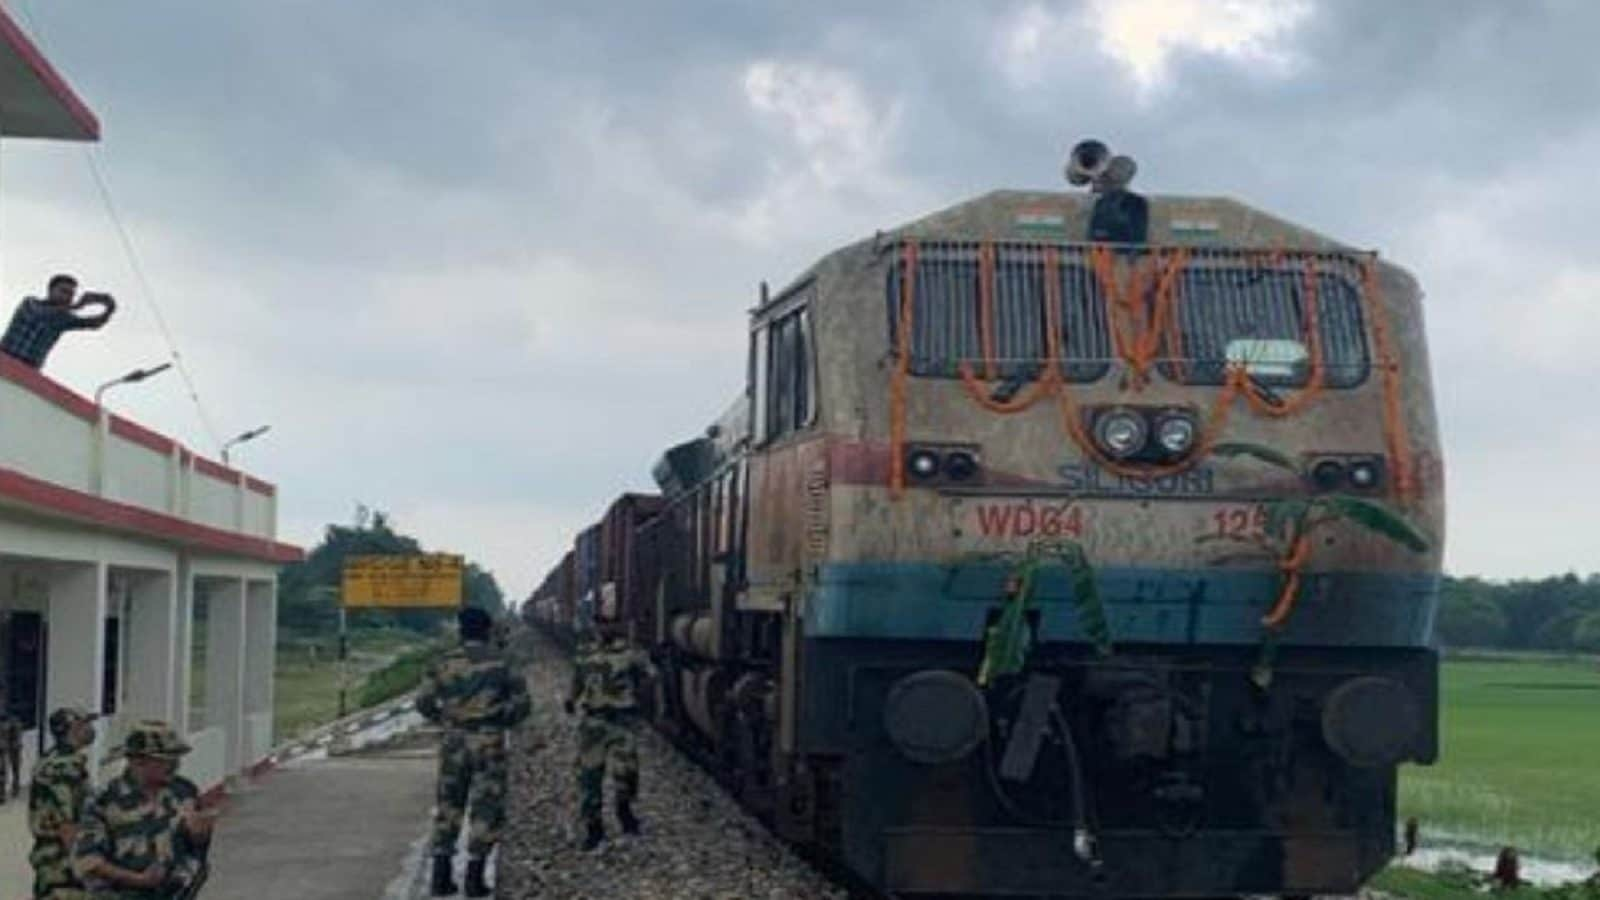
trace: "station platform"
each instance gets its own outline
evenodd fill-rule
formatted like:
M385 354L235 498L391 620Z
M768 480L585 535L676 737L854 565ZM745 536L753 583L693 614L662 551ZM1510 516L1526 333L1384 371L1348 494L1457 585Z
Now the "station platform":
M219 821L212 851L212 876L202 894L209 900L331 900L347 898L406 900L424 895L420 874L433 798L436 750L425 746L348 756L303 760L263 774L229 795L227 811Z
M433 799L436 750L430 744L344 756L307 758L235 783L224 801L212 847L212 875L202 894L208 900L408 900L425 896L425 845ZM29 900L33 874L26 861L31 844L26 822L26 793L0 807L0 900Z

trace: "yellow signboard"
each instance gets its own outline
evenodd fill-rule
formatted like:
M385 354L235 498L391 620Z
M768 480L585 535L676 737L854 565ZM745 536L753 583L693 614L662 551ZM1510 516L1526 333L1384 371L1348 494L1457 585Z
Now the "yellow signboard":
M394 608L455 608L462 604L463 558L455 555L434 554L417 556L369 556L351 557L346 560L342 581L342 602L345 607Z

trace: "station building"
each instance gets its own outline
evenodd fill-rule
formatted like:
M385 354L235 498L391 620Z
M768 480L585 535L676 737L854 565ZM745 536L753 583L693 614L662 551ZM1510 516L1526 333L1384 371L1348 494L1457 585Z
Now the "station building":
M109 411L40 372L0 353L0 675L9 709L29 726L24 773L47 740L38 732L50 708L75 704L102 713L92 767L103 778L128 723L147 716L173 722L196 749L184 761L185 774L207 790L263 761L273 745L273 692L277 571L302 552L277 540L277 493L273 485L189 451L175 441ZM21 138L96 142L100 128L95 117L12 19L0 8L0 142ZM20 298L0 297L0 328Z

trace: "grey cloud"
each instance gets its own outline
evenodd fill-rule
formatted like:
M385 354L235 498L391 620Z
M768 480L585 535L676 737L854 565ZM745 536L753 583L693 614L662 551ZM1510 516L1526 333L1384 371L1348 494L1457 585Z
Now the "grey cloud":
M1140 185L1152 190L1232 194L1412 265L1430 291L1436 369L1454 470L1476 477L1542 458L1534 430L1561 407L1552 390L1534 398L1495 364L1519 318L1504 295L1521 289L1526 309L1548 301L1555 270L1595 256L1586 223L1600 208L1586 165L1600 140L1590 40L1600 15L1590 4L1324 2L1284 40L1297 65L1288 75L1190 50L1173 51L1167 85L1144 97L1064 3L1039 7L1069 21L1040 52L1031 82L1010 78L1003 28L1032 3L588 4L378 2L226 4L155 0L135 6L35 6L54 58L106 121L105 160L114 188L208 399L231 428L271 419L276 432L248 455L285 486L286 521L342 519L357 498L449 522L439 540L485 543L503 578L525 588L560 538L507 539L520 507L531 529L570 530L622 488L648 485L648 465L662 446L698 431L737 389L744 362L743 314L761 277L779 284L829 248L995 186L1057 187L1063 150L1081 135L1102 135L1141 160ZM814 154L783 116L753 108L744 91L748 67L762 61L843 79L870 113L869 147L833 185L809 174ZM61 210L68 223L23 245L54 260L81 258L126 295L133 292L75 151L31 145L6 149L6 199ZM1514 527L1535 512L1460 478L1452 486L1474 519L1453 521L1452 565L1510 573L1586 564L1568 543L1506 552L1476 520L1487 508ZM94 353L145 354L160 344L136 298L119 335L63 355L61 372L89 382L106 366ZM173 430L195 429L174 383L127 396L130 410ZM1557 497L1570 468L1549 449L1522 486L1533 497ZM7 288L18 292L37 271L7 262ZM1581 422L1559 440L1585 440Z

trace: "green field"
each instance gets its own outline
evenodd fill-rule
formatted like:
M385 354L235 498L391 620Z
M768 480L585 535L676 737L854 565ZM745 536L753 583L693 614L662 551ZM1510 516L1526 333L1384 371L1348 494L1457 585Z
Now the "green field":
M291 738L312 727L333 720L337 715L339 682L335 646L331 643L281 643L278 649L275 688L275 732L281 740ZM397 629L359 630L352 633L347 713L371 705L409 689L420 677L419 655L431 645L415 633ZM402 660L403 673L397 673L392 664ZM397 675L406 683L395 682Z
M1441 760L1433 767L1406 767L1401 777L1400 816L1416 816L1430 842L1452 835L1487 845L1513 844L1527 854L1556 858L1589 859L1600 842L1600 767L1595 760L1600 743L1600 670L1594 661L1508 658L1447 660L1442 667Z
M275 733L278 740L288 740L313 727L333 720L337 716L339 685L336 645L332 638L298 639L285 637L277 646L274 688ZM382 701L412 688L418 680L429 648L436 646L414 632L401 629L359 629L351 632L347 713ZM191 708L198 722L204 719L206 654L203 637L194 644L191 674Z

